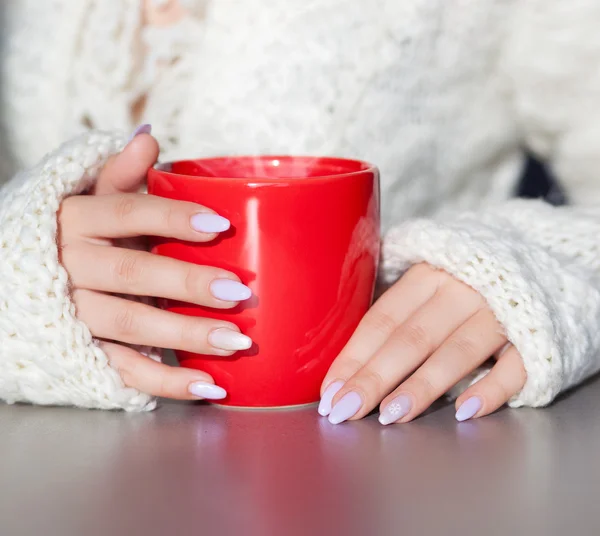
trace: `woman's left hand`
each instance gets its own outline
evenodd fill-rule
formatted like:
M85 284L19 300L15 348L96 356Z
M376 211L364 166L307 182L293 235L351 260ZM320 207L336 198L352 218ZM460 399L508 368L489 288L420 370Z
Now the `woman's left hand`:
M492 356L496 356L497 363L485 377L467 389L456 401L456 418L460 421L489 414L504 404L524 387L526 374L521 357L515 347L509 344L502 328L482 296L473 289L444 272L425 264L414 266L378 300L364 318L348 343L332 365L323 383L319 412L334 424L362 418L380 404L380 423L385 424L411 421Z

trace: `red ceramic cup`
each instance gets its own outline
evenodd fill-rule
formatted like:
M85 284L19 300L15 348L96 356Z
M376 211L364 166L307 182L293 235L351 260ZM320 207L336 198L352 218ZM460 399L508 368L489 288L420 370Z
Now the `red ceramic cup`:
M283 407L318 402L320 385L329 367L350 337L371 304L379 255L379 176L376 168L363 162L343 158L281 157L234 157L175 162L150 171L148 178L149 192L155 195L202 204L231 221L231 229L210 243L198 244L169 239L156 239L152 252L193 263L220 267L236 274L253 290L253 297L232 310L218 310L190 304L164 300L162 306L168 310L187 315L216 318L233 322L255 342L252 348L228 358L202 355L181 351L176 352L180 365L206 371L229 393L223 404L241 407Z

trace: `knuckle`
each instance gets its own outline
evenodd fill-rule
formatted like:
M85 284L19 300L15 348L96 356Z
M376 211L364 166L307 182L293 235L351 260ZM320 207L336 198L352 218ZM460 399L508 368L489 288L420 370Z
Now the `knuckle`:
M486 381L488 382L482 382L481 386L477 384L468 392L468 396L465 396L465 400L476 393L475 392L479 393L484 400L492 401L492 406L497 407L508 401L512 395L506 385L499 381Z
M383 311L373 310L370 316L369 320L369 324L370 329L379 333L387 335L394 331L396 327L396 322L390 315Z
M119 310L115 315L114 320L114 324L116 339L127 338L136 332L136 328L135 315L133 310L128 304Z
M129 288L135 284L139 279L141 275L141 269L139 256L134 252L125 252L119 256L119 257L112 267L113 277L119 284L124 285Z
M528 376L522 356L516 348L511 344L506 351L499 359L508 359L510 364L510 369L512 373L512 376L515 380L515 384L519 386L519 390L525 385Z
M58 234L60 242L63 240L65 232L71 229L75 231L79 229L79 225L77 225L78 220L80 219L79 196L74 196L64 199L60 205L57 215Z
M178 349L197 352L207 354L211 353L209 344L207 339L208 334L204 321L189 317L184 317L179 324L177 332Z
M156 396L160 396L166 398L172 398L174 393L173 383L170 379L167 374L164 373L159 375L157 379L157 384L155 389L156 393Z
M508 387L508 386L503 383L500 382L496 384L496 388L499 396L499 399L505 402L509 400L514 393L509 392L511 391Z
M503 403L507 401L521 389L525 385L526 375L520 375L516 369L513 377L502 377L500 374L493 378L491 374L485 379L490 379L488 386L496 392Z
M365 391L370 394L376 396L383 392L386 383L384 379L380 373L370 367L366 366L361 372L361 377L359 383L363 385Z
M451 354L462 360L466 360L471 361L480 357L481 352L477 343L474 339L464 336L453 337L448 343Z
M113 368L116 368L117 372L119 375L123 383L126 387L132 387L135 383L131 373L128 369L121 367L116 367L113 363Z
M185 389L177 379L174 375L166 371L162 373L159 382L159 387L158 396L165 398L174 399L178 399L186 395L182 394L185 393Z
M176 209L172 203L166 203L164 208L162 210L161 217L161 221L163 228L169 230L177 228L177 222L180 215L181 211Z
M408 273L410 273L410 276L416 280L420 281L431 282L437 280L444 277L445 272L441 271L426 263L420 263L411 267Z
M423 263L416 264L410 268L410 271L414 274L422 276L429 275L434 272L434 269L428 264L423 262Z
M189 264L185 269L183 280L183 288L186 295L196 297L200 293L202 289L201 284L201 276L200 271L196 265Z
M71 301L75 304L78 318L82 318L86 317L87 310L86 305L89 305L86 303L87 291L83 290L73 286L71 293Z
M61 242L58 249L59 257L62 264L68 273L71 284L77 289L79 277L83 267L83 263L81 261L81 250L76 246L72 246Z
M68 217L73 211L77 203L77 196L72 196L74 197L69 197L63 200L60 205L58 215L59 222Z
M422 351L429 350L431 347L430 337L426 330L419 324L413 323L408 323L398 331L397 337L402 343L411 348Z
M349 354L341 353L331 366L329 373L330 375L341 378L349 378L351 377L360 371L364 364L359 360L348 355Z
M124 384L128 387L134 387L139 385L140 372L138 369L140 362L134 354L130 353L128 347L115 343L108 343L100 340L99 345L106 355L113 369L115 369L120 376Z
M79 306L81 302L81 298L82 294L81 295L81 290L76 287L72 289L70 297L71 297L71 301L79 308Z
M121 195L117 197L115 204L115 216L119 222L123 223L127 221L130 217L134 210L136 205L135 197L131 195Z
M407 389L409 386L410 391L418 394L421 399L433 400L439 397L439 390L434 381L428 377L423 375L415 375L408 381Z
M131 387L136 385L137 381L136 364L121 363L115 367L126 387ZM114 362L112 366L115 366Z
M459 280L447 274L447 277L439 289L439 294L449 302L459 302L464 306L470 309L479 310L487 303L481 294L471 287Z

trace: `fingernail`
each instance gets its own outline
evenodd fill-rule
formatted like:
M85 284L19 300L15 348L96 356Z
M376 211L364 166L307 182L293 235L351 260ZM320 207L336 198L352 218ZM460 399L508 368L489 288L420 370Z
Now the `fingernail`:
M333 408L329 416L329 422L332 424L339 424L347 420L352 417L358 412L362 405L362 398L355 392L350 392L345 395L342 398Z
M480 398L476 396L473 396L461 404L456 413L455 417L457 421L461 422L469 419L473 417L482 407L482 402Z
M190 224L194 230L205 233L218 233L226 231L230 228L230 224L229 220L216 214L208 213L198 213L191 217Z
M399 395L384 407L379 416L379 422L383 425L387 425L397 421L406 416L410 411L412 407L412 399L406 395Z
M208 383L204 382L196 382L189 385L189 392L194 396L205 399L217 400L225 398L227 396L227 392L222 388L213 384Z
M343 386L344 382L340 381L336 381L329 385L322 395L321 400L319 404L318 411L319 414L324 417L329 415L331 411L332 407L332 401L335 396L338 392Z
M247 300L251 297L252 293L248 287L237 281L226 279L216 279L210 285L210 293L216 298L223 301L235 302Z
M252 341L250 338L243 334L227 328L221 328L213 330L209 333L208 338L209 343L214 347L223 350L228 350L233 351L249 349L252 345Z
M133 140L137 135L144 134L151 134L152 128L150 124L142 124L135 129L131 135L128 141L129 142Z

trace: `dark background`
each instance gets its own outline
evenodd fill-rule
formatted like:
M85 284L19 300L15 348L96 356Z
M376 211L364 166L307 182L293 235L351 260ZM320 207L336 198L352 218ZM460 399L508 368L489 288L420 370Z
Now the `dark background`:
M520 197L531 198L543 198L553 205L561 205L567 202L566 196L549 171L545 166L533 157L530 156L517 190L516 195Z

